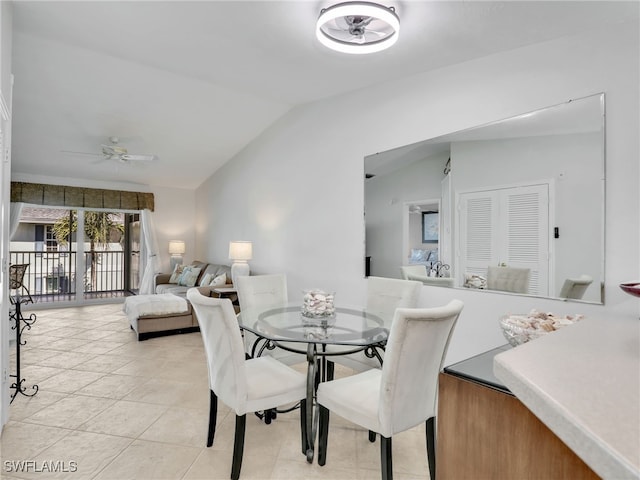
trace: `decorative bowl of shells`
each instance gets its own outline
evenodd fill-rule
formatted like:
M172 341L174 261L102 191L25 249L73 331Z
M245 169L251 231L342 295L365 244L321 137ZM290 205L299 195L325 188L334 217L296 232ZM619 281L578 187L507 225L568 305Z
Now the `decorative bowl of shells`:
M304 290L303 295L302 316L308 318L326 318L335 316L334 298L334 294L317 289L311 290Z
M640 282L628 282L626 283L622 283L619 285L622 290L627 293L634 296L639 297L640 297Z
M511 314L501 317L499 322L505 337L512 346L516 346L552 332L568 325L570 325L582 319L583 315L577 314L573 315L559 316L552 313L546 313L533 309L527 314Z

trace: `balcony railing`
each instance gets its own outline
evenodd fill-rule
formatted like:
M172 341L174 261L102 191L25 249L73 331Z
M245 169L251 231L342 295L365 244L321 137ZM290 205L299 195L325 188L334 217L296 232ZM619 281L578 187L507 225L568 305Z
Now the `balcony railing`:
M78 287L81 291L76 293L76 252L44 251L10 251L10 264L30 264L22 281L36 302L53 301L65 301L72 300L78 293L86 297L101 294L110 294L120 293L125 290L125 275L124 252L116 251L85 252L85 270L81 275L81 281ZM92 255L96 261L92 263Z

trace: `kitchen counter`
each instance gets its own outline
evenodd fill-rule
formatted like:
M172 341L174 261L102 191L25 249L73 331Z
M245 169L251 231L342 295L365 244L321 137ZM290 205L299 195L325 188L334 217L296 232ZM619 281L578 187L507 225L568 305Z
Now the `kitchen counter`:
M494 359L494 372L497 378L530 410L595 472L604 479L640 479L640 321L634 318L611 321L587 318L577 323L497 355Z

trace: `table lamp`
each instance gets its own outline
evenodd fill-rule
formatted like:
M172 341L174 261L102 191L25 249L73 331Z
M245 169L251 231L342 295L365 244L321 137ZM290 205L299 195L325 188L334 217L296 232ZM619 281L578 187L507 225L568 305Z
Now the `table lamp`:
M236 286L236 278L240 276L248 276L250 273L250 268L247 262L252 258L252 241L231 241L229 245L229 257L233 262L231 268L232 283Z
M176 265L182 264L183 259L183 255L186 251L185 242L178 240L171 240L169 243L169 251L171 258L170 257L171 265L171 270L173 271Z

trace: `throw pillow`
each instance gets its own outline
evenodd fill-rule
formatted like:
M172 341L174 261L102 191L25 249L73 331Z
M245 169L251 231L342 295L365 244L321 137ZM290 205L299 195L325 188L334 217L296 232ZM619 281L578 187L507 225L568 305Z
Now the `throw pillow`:
M214 276L214 274L210 273L206 273L202 278L200 282L200 286L209 286L210 282L213 280Z
M429 261L431 253L429 250L421 249L411 249L409 264L424 263Z
M224 286L226 283L226 273L222 273L222 274L214 278L210 281L209 286L219 287L220 286Z
M178 281L178 285L183 286L190 287L194 287L198 277L201 271L201 268L190 266L184 267L184 269Z
M175 265L174 269L169 280L169 283L176 284L177 284L180 277L185 267L184 265Z

